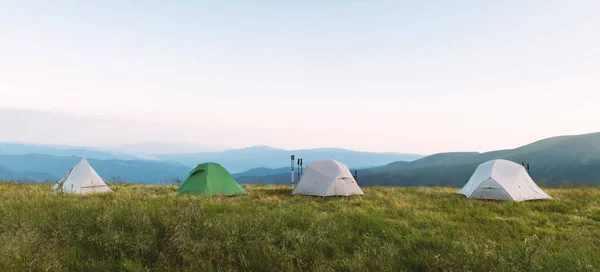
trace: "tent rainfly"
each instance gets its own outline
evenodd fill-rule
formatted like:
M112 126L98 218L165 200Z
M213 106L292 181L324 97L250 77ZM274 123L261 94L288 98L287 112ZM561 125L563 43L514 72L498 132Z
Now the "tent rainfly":
M67 175L54 185L52 189L61 191L65 193L83 194L94 193L112 192L112 191L103 180L91 166L86 159L82 159L76 166L69 171Z
M458 193L464 195L469 198L497 200L520 201L543 199L551 199L551 197L535 184L524 167L522 165L506 160L492 160L479 165L468 182Z
M297 186L293 191L292 195L301 194L299 195L329 196L338 196L361 195L365 195L353 177L347 166L340 162L333 160L320 160L309 164L300 179Z
M241 187L224 167L216 163L205 163L199 165L194 169L190 173L177 190L181 194L204 195L224 195L228 196L245 194L245 190Z

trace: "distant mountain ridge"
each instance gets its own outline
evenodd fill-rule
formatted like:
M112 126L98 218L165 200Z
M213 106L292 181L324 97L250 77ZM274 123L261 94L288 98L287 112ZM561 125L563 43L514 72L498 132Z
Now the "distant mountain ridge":
M506 159L518 163L525 162L530 164L532 177L538 184L550 186L569 185L600 185L600 133L592 133L590 134L553 137L537 141L533 143L513 149L493 151L483 153L469 152L435 154L409 163L394 164L370 169L364 173L363 183L367 185L379 184L384 185L442 185L463 186L474 170L479 164L492 159Z
M364 166L384 165L399 159L415 159L423 156L408 154L363 152L329 148L306 150L290 151L264 146L256 146L243 149L230 150L219 152L186 153L182 154L152 154L142 157L127 154L117 151L107 151L80 147L35 145L16 143L0 143L0 175L0 179L55 180L60 178L82 158L87 158L100 175L106 178L118 178L124 181L152 183L175 178L184 179L191 169L198 164L205 162L216 162L221 164L232 173L248 172L241 174L233 174L237 177L248 176L261 176L275 174L283 171L278 169L271 170L267 168L279 168L290 163L290 155L295 153L297 158L303 157L305 165L314 160L325 158L332 158ZM288 166L285 171L290 171Z
M139 183L159 183L172 180L177 178L181 179L185 178L191 169L190 167L155 161L133 160L106 160L88 159L89 162L102 178L107 179L116 179L124 182ZM73 167L82 159L80 157L72 156L56 156L41 154L28 154L24 155L0 155L0 180L31 180L42 181L46 180L55 181L63 177Z
M529 162L537 165L541 165L562 162L587 162L595 160L600 160L600 133L592 133L590 134L567 136L561 136L544 139L524 146L513 149L493 151L484 153L470 152L441 153L428 156L400 166L395 166L389 165L371 169L375 171L384 171L405 169L443 165L450 165L476 163L478 164L493 159L506 159L518 162Z
M223 149L215 148L198 144L188 143L176 143L146 142L148 143L127 144L115 146L107 147L103 148L111 151L117 151L121 153L132 154L142 157L152 156L154 154L162 154L185 153L210 152L217 152Z
M576 185L600 185L600 132L582 135L553 137L513 149L501 150L482 153L470 152L441 153L413 160L401 161L393 158L419 157L419 155L388 153L373 153L336 149L286 150L262 146L219 152L211 152L187 154L170 154L160 155L160 160L100 160L88 158L93 167L104 177L118 177L125 181L140 182L154 182L176 178L185 178L193 166L199 163L211 161L224 165L240 183L276 183L289 184L290 180L289 166L291 154L295 154L297 158L303 158L305 167L313 160L327 158L336 159L347 164L352 171L358 169L358 182L363 186L375 185L426 186L463 186L479 164L492 159L507 159L517 163L526 162L531 166L531 176L538 184L549 186ZM54 179L62 177L80 158L73 156L55 156L34 154L24 155L0 155L0 179L27 177L31 179L40 179L46 176Z
M531 166L531 176L538 184L549 186L574 185L600 185L600 132L581 135L552 137L513 149L493 151L484 153L472 152L438 153L410 162L401 161L388 164L384 166L359 170L358 181L362 186L379 185L388 186L392 185L409 186L453 186L460 187L464 185L479 164L492 159L507 159L517 163L526 162ZM272 183L289 183L290 177L282 174L256 177L240 177L242 182L253 183L258 182L267 184Z
M313 161L321 159L333 159L342 161L351 167L370 167L384 165L396 161L412 161L423 157L423 155L403 153L386 153L366 152L332 148L307 149L297 150L288 150L264 146L254 146L249 148L228 150L220 152L207 152L187 154L160 154L155 157L159 159L164 160L178 161L189 166L193 166L199 162L211 161L220 163L232 173L236 173L246 171L257 167L272 168L281 168L282 166L290 163L290 157L293 153L298 158L303 158L304 164L307 165Z
M206 152L163 154L164 153L154 154L147 152L142 152L144 147L157 151L170 145L165 145L154 143L144 144L126 145L120 150L113 146L109 151L102 148L77 147L11 143L0 143L0 155L46 154L56 156L71 156L84 157L89 159L110 160L141 160L160 161L175 164L184 165L191 168L203 162L216 162L221 164L231 172L236 173L259 167L272 168L278 168L290 163L290 155L294 154L298 158L303 158L305 163L320 159L334 159L342 161L353 167L369 167L385 165L395 161L411 161L423 157L423 155L399 153L386 153L366 152L332 148L326 148L295 150L287 150L266 146L253 146L248 148ZM187 146L187 144L176 145L177 149ZM128 151L139 151L134 154ZM202 146L194 145L199 148Z
M242 177L259 177L264 176L277 175L281 174L288 173L292 170L290 166L287 167L275 168L276 169L262 167L256 168L251 169L243 172L231 174L235 177L233 178Z
M74 156L98 159L109 159L130 160L139 159L139 157L123 153L102 150L98 148L51 145L31 144L18 143L0 142L0 155L14 155L37 154L43 154L57 156Z

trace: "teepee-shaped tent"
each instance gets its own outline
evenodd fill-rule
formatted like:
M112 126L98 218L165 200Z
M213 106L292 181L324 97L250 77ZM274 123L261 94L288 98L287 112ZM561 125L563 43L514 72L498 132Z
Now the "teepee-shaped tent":
M292 194L310 195L319 196L339 196L360 195L364 195L363 191L360 188L346 165L340 162L333 160L319 160L308 165Z
M67 175L56 184L54 185L53 190L59 190L66 193L86 194L91 193L113 192L111 190L97 173L90 165L86 159L82 159L75 167L71 169Z
M551 197L535 184L524 167L516 163L506 160L492 160L479 165L468 182L459 192L469 198L516 201L521 201L541 199L551 199Z
M177 191L182 194L205 195L224 195L228 196L244 194L245 190L240 186L226 169L217 163L205 163L197 166L182 183Z

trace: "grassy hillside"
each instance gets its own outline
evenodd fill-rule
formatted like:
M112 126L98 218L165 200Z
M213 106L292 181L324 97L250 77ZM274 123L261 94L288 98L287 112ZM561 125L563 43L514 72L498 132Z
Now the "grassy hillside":
M554 200L519 203L469 200L456 194L456 188L415 188L381 187L365 188L365 197L329 198L291 196L289 187L273 186L245 186L248 194L239 198L178 196L172 186L131 185L113 186L114 194L83 196L62 195L49 190L49 185L0 184L0 271L41 270L141 271L150 270L172 270L305 271L407 271L599 271L600 264L600 188L548 189Z

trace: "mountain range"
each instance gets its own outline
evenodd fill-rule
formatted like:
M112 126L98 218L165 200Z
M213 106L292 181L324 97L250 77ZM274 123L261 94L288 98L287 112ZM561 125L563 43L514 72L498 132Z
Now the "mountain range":
M242 149L227 150L220 152L204 152L184 154L156 154L154 158L165 161L176 161L191 167L195 166L199 162L205 162L210 161L219 163L233 173L237 173L259 167L270 168L281 168L290 165L290 156L294 154L296 158L302 158L305 165L313 161L321 159L332 159L343 161L348 165L352 167L359 167L364 168L384 165L396 161L410 161L424 157L422 155L401 153L382 153L355 151L342 149L330 148L290 150L275 148L267 146L255 146Z
M58 145L43 145L33 144L0 142L0 155L12 155L35 154L42 154L56 156L73 156L97 159L106 160L112 159L127 160L140 159L140 157L134 155L107 150L102 150L97 148L87 147L60 146Z
M582 135L553 137L535 142L518 148L481 153L469 152L440 153L424 157L412 154L363 152L337 149L286 150L263 146L217 152L204 152L177 154L151 154L152 160L144 160L129 154L91 149L79 148L0 143L0 179L56 180L63 176L82 157L86 157L101 176L122 181L159 183L184 178L196 164L209 161L220 163L232 172L237 181L241 183L257 183L269 184L273 183L290 184L290 155L295 154L297 158L303 158L305 167L312 161L325 158L338 160L347 164L352 171L358 170L358 182L363 186L377 185L388 186L392 185L409 186L463 186L479 163L494 159L506 159L529 164L532 178L539 184L549 186L600 185L600 132ZM36 154L44 152L48 154ZM28 154L19 153L32 152Z
M141 156L137 154L129 154L122 150L104 150L95 148L60 146L34 145L19 143L0 143L0 179L22 180L56 180L60 178L82 158L86 158L102 177L132 182L143 182L156 183L185 178L191 169L201 162L217 162L221 164L233 173L246 171L259 166L274 167L289 165L291 154L295 154L299 158L304 155L305 164L317 159L328 158L340 160L359 167L380 166L399 160L412 160L422 157L421 155L396 153L382 153L364 152L330 148L326 149L286 150L264 146L222 151L170 154L155 154L145 153ZM253 175L267 175L275 172L261 172L255 169L249 172ZM145 145L135 145L136 150ZM158 147L157 143L148 146Z
M358 170L358 182L363 186L379 185L386 186L394 185L405 186L463 186L479 164L492 159L507 159L519 163L528 163L530 167L530 175L538 184L550 186L585 185L600 185L600 132L582 135L554 137L535 142L515 149L501 150L483 153L469 152L439 153L412 161L397 161L384 166ZM277 173L266 175L252 175L256 171L247 171L248 175L238 175L237 179L243 183L290 183L289 173ZM266 173L270 172L264 169L259 172Z
M109 160L87 159L94 168L104 179L116 181L125 181L133 183L159 183L168 182L177 178L185 178L191 169L190 167L155 161L139 160ZM56 181L64 176L74 166L82 159L76 156L56 156L41 154L26 154L24 155L0 155L0 180L15 180Z

